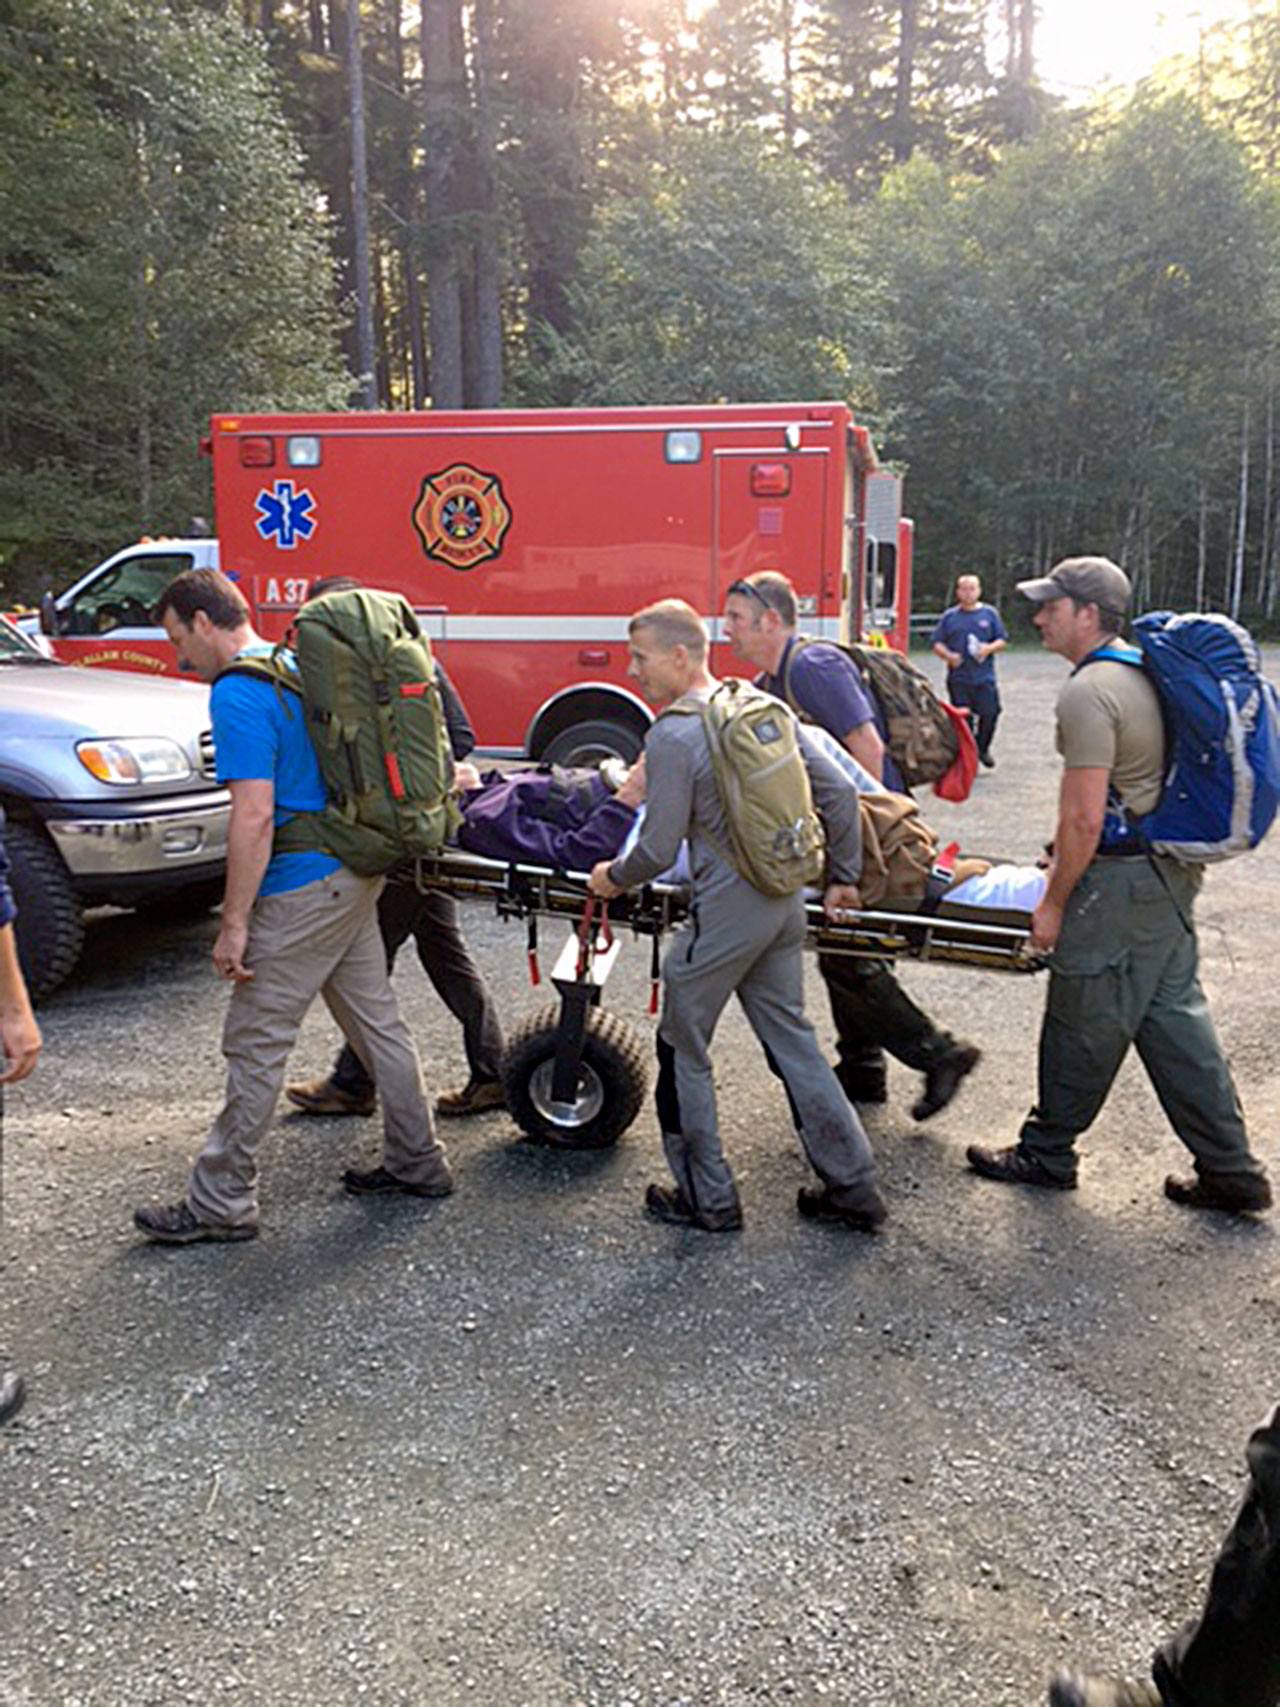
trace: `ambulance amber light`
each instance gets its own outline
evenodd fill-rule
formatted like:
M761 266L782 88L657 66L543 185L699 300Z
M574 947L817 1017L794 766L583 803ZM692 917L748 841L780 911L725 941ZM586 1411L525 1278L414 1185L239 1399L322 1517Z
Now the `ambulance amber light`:
M691 464L701 460L701 435L699 431L683 430L674 430L667 432L665 439L665 458L668 463Z
M289 466L296 468L308 468L319 467L321 460L321 440L315 436L292 436L287 441L287 459Z
M751 492L754 497L777 497L787 495L791 488L791 470L786 464L772 463L761 463L753 466L751 474Z
M275 459L274 441L269 437L248 436L241 439L239 443L239 455L240 465L246 467L270 467L274 465Z

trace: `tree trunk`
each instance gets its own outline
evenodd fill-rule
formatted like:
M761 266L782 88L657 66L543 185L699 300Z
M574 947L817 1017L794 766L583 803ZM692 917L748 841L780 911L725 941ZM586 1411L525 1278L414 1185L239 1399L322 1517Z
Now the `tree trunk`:
M491 0L473 0L473 94L475 119L473 164L475 233L474 244L474 406L481 408L500 408L503 389L503 335L502 331L500 257L497 233L495 128L488 91L493 49Z
M1018 21L1017 78L1025 85L1030 85L1034 76L1034 32L1036 12L1036 0L1021 0Z
M328 42L322 0L308 0L308 29L310 50L314 53L321 54L326 53Z
M1266 401L1264 440L1264 473L1262 503L1262 532L1259 553L1256 604L1259 610L1265 609L1274 542L1273 523L1275 402L1275 377L1273 370L1268 373Z
M784 145L789 153L794 146L795 123L794 104L794 0L780 0L781 14L783 128Z
M1199 481L1198 489L1197 565L1194 608L1198 612L1205 610L1205 597L1207 566L1207 536L1208 514L1207 487L1205 481Z
M373 326L368 209L368 181L359 0L346 0L346 33L350 134L350 162L352 205L354 288L356 311L357 401L362 408L376 408L374 331Z
M1249 440L1250 408L1246 400L1242 420L1238 513L1231 589L1228 610L1233 620L1239 620L1243 591L1245 554L1247 537L1249 485Z
M463 326L459 246L454 208L458 132L463 108L460 64L454 65L454 23L460 0L423 0L421 25L424 110L424 167L428 228L427 283L429 326L431 401L435 408L457 409L463 406Z
M910 160L913 150L913 81L917 40L918 0L901 0L899 45L892 127L892 151L895 164Z

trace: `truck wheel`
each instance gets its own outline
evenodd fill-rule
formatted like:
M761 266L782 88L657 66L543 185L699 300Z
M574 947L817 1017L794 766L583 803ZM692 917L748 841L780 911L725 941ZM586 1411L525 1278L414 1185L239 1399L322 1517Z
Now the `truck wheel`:
M5 841L11 863L11 881L18 914L15 929L21 966L33 1003L46 998L66 980L79 959L85 935L82 909L62 859L38 829L28 825L10 823L5 829Z
M576 1099L572 1105L554 1104L551 1094L560 1008L552 1007L524 1022L510 1042L502 1065L502 1080L508 1106L523 1133L538 1141L572 1149L603 1149L615 1143L637 1117L647 1083L646 1048L638 1033L616 1015L597 1008L588 1013Z
M630 765L639 756L644 737L628 724L606 719L583 721L565 729L550 741L540 755L540 762L571 768L589 768L610 757L619 757Z

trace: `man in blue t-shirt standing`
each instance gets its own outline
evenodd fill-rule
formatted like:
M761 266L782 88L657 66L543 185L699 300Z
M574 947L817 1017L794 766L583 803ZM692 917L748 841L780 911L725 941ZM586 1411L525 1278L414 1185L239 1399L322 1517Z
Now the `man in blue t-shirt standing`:
M825 729L890 791L905 792L903 780L878 728L878 710L854 660L837 646L823 641L803 642L797 634L798 612L794 588L785 574L765 570L733 583L727 590L723 623L725 637L736 653L759 671L755 683L790 704L801 718ZM864 1104L885 1103L887 1096L885 1050L924 1075L924 1089L912 1108L913 1119L924 1120L944 1109L980 1059L980 1050L937 1027L900 986L888 962L820 952L817 963L828 988L838 1047L836 1074L850 1101Z
M249 608L234 584L216 570L191 570L179 575L163 592L156 610L184 666L214 684L210 699L218 778L231 792L225 896L213 964L232 986L222 1045L228 1065L227 1097L192 1171L185 1199L175 1204L141 1206L134 1223L154 1241L173 1244L253 1238L258 1233L257 1150L272 1120L288 1057L303 1018L319 994L376 1080L382 1097L385 1143L382 1165L344 1173L344 1186L354 1194L400 1192L419 1197L447 1196L454 1188L446 1156L436 1138L416 1051L392 993L376 910L383 879L358 876L325 851L273 852L274 830L292 817L322 809L327 797L299 699L249 675L224 674L238 656L270 651L251 626Z
M1007 633L996 608L981 601L981 583L977 575L965 574L956 579L956 603L943 614L932 634L932 648L947 666L946 691L951 704L969 710L974 724L979 760L985 768L994 768L995 761L989 750L1001 710L994 658L1007 644Z

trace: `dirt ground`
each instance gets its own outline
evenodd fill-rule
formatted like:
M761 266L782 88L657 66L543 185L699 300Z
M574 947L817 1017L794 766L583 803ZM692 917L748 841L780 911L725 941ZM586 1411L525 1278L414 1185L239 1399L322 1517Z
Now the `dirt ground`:
M95 922L83 971L43 1012L47 1051L38 1075L11 1095L5 1129L0 1351L29 1376L29 1407L0 1437L0 1701L7 1707L138 1707L228 1696L277 1707L763 1703L1013 1707L1042 1700L1050 1667L1073 1659L1141 1672L1152 1643L1190 1609L1236 1497L1246 1429L1279 1394L1280 1318L1274 1226L1180 1212L1161 1197L1163 1174L1185 1161L1138 1066L1130 1062L1084 1149L1081 1190L1060 1196L997 1188L965 1172L965 1141L1010 1142L1032 1095L1041 979L913 966L904 979L940 1020L983 1045L985 1061L949 1111L923 1128L909 1120L915 1076L895 1066L890 1105L868 1121L894 1218L876 1241L800 1222L793 1204L806 1172L778 1089L736 1010L716 1042L723 1119L749 1222L742 1236L713 1238L654 1225L639 1212L645 1182L662 1174L651 1105L613 1153L575 1158L525 1145L501 1114L447 1129L460 1190L443 1204L355 1202L338 1189L342 1166L377 1153L376 1123L279 1118L263 1155L263 1237L252 1244L163 1251L140 1244L129 1222L136 1201L180 1195L185 1168L220 1100L222 991L209 965L213 920L167 931L122 914ZM1276 1164L1280 835L1259 853L1210 873L1199 914L1204 977L1260 1152ZM1053 826L1051 706L1063 665L1022 651L1005 658L998 763L965 807L927 809L971 849L1029 858ZM467 931L509 1023L546 1001L525 983L523 930L473 905ZM396 980L437 1090L464 1076L460 1037L407 953ZM608 1001L646 1029L647 948L627 946ZM298 1077L327 1065L333 1034L319 1011L307 1021L293 1064ZM811 968L811 1012L829 1038L821 985Z

